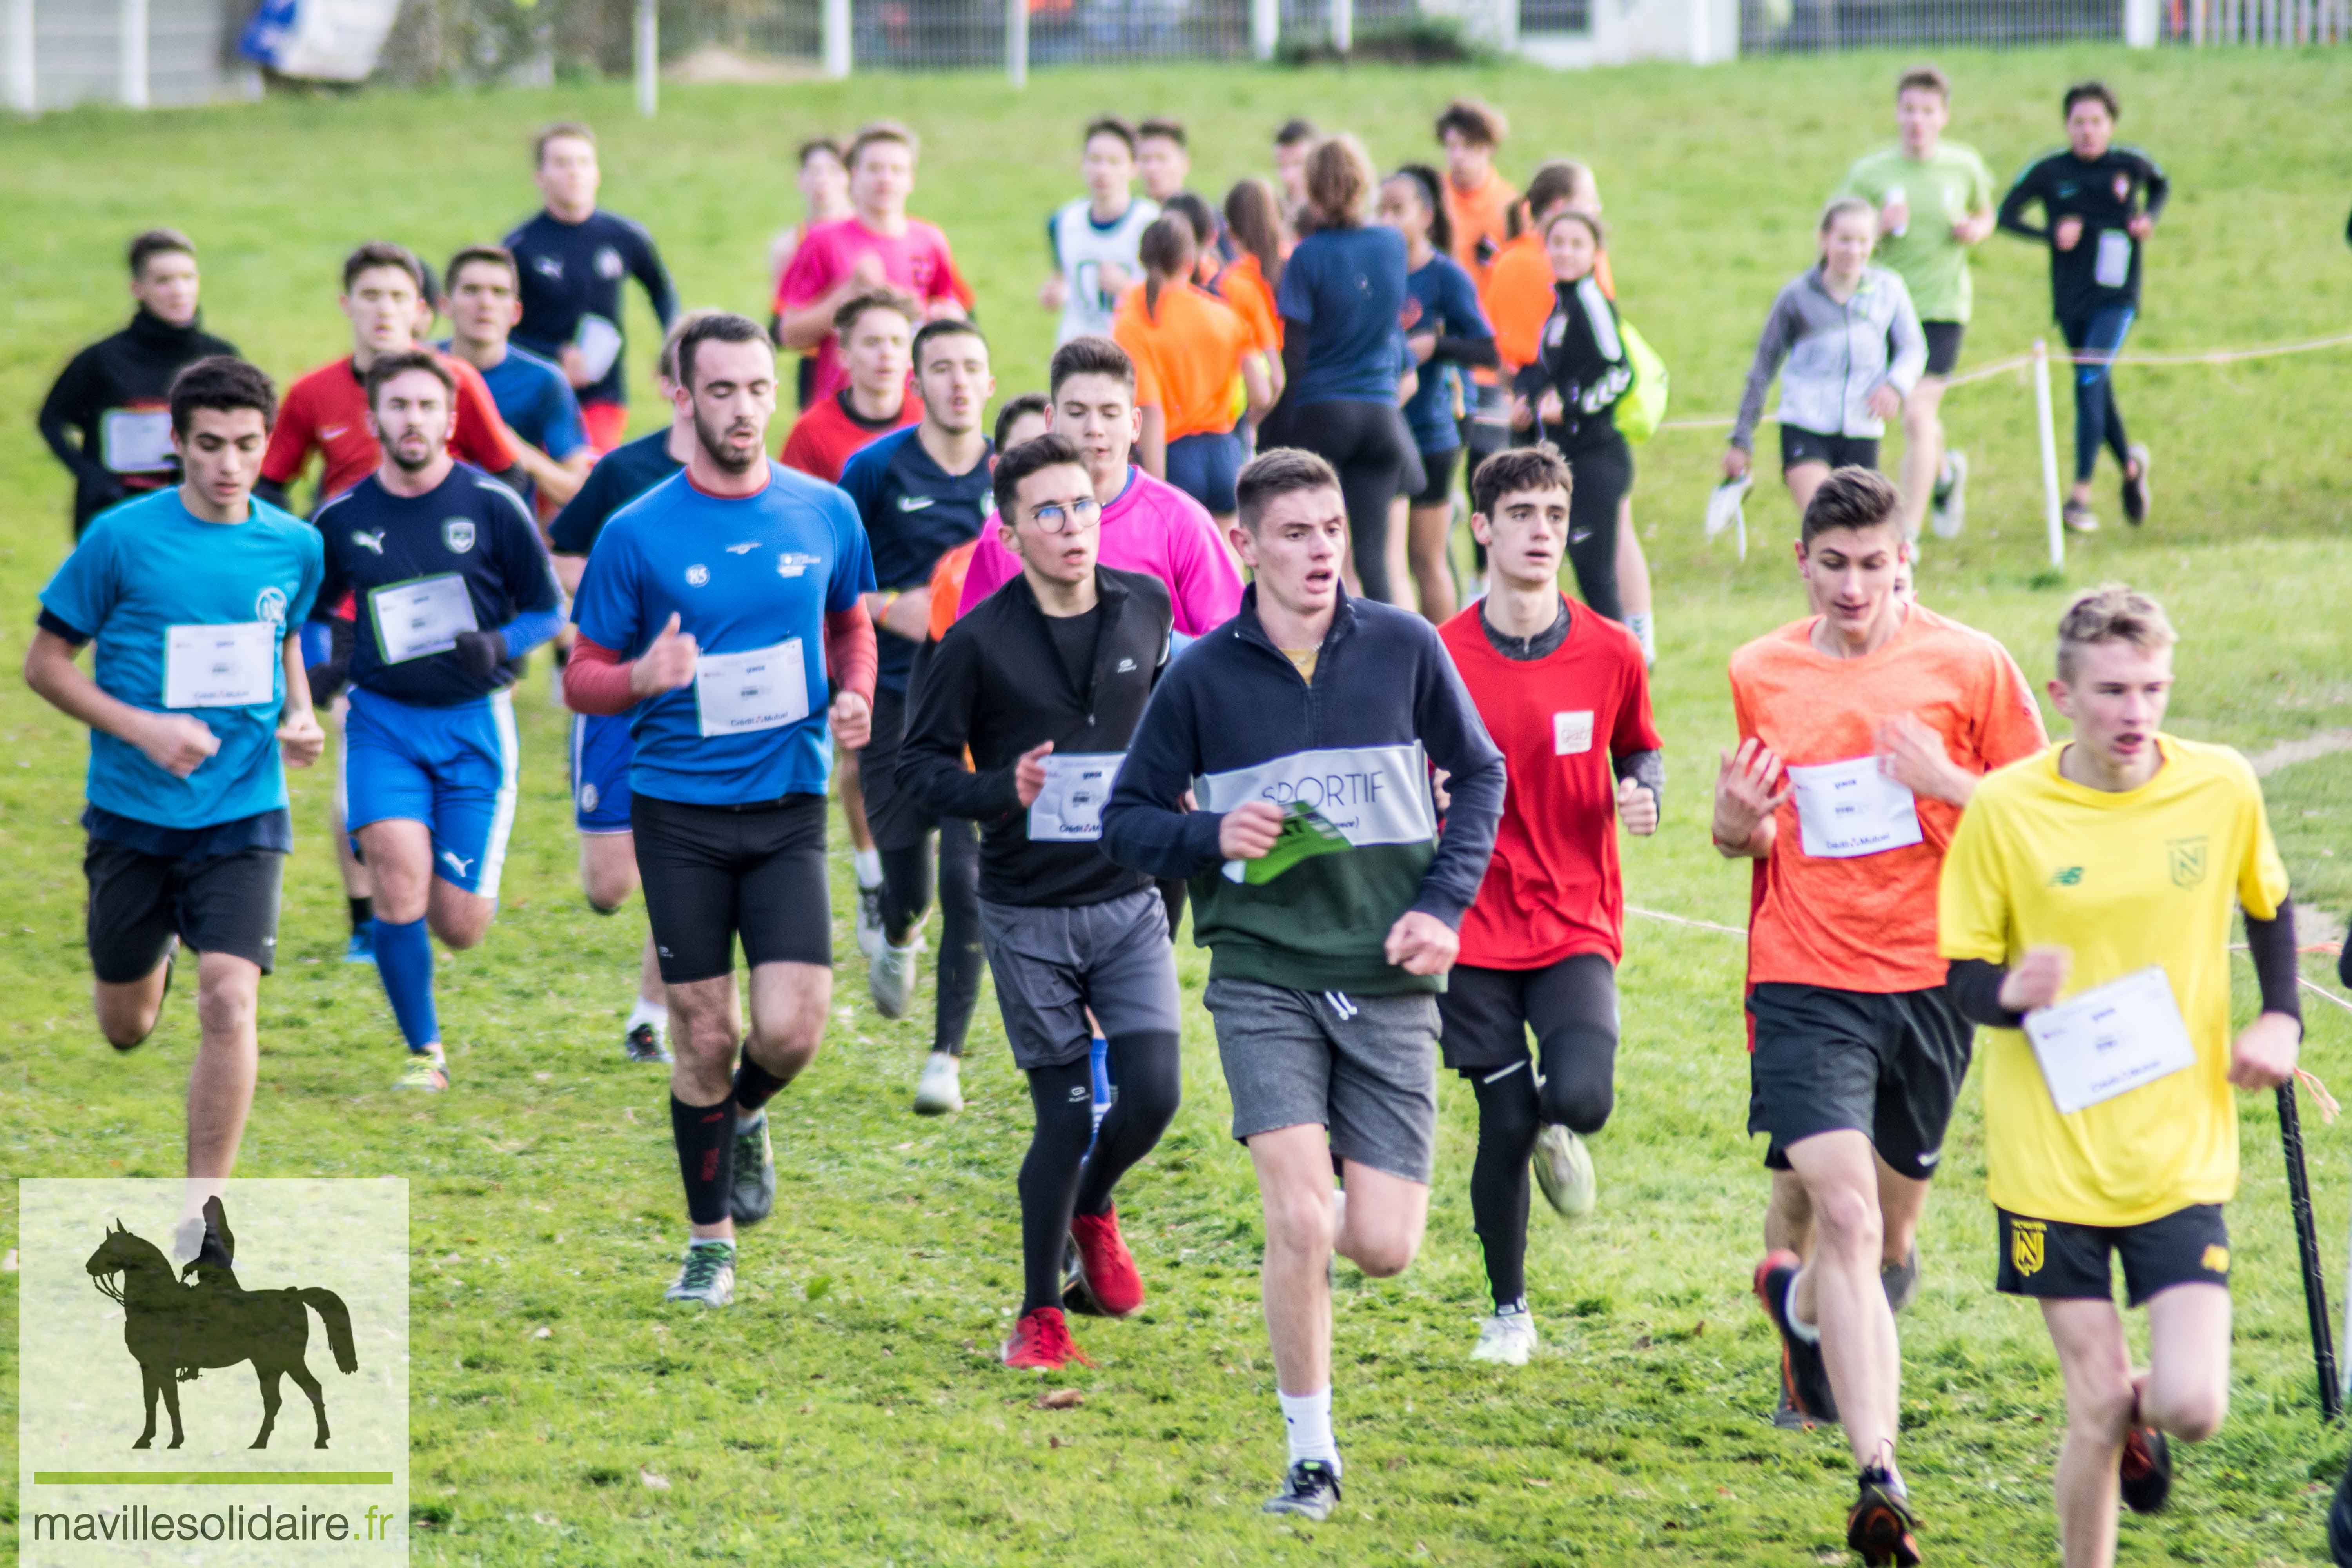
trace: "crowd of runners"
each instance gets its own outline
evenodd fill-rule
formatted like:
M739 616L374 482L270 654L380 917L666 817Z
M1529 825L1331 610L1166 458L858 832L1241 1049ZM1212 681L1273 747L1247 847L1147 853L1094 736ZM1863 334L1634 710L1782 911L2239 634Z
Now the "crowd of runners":
M1655 637L1629 496L1665 391L1654 354L1619 311L1597 184L1581 163L1545 161L1519 193L1496 170L1503 117L1463 100L1435 120L1442 161L1379 174L1353 138L1284 125L1268 178L1196 196L1181 123L1098 118L1079 137L1086 193L1051 214L1042 306L1059 317L1043 387L1005 397L947 237L909 213L918 140L890 122L798 149L805 220L775 240L770 320L678 305L646 231L600 207L593 134L562 123L531 147L544 210L434 272L395 242L353 249L339 280L352 350L284 390L199 326L195 244L160 228L131 244L132 325L73 359L41 418L75 479L76 547L42 593L27 682L89 731L88 936L100 1031L126 1051L152 1032L181 950L195 952L202 1039L188 1088L188 1175L228 1176L254 1089L257 984L273 962L281 864L294 845L284 774L337 746L335 833L355 961L373 963L407 1054L399 1089L448 1093L431 941L467 949L489 932L518 793L511 688L540 645L556 647L584 897L609 916L642 887L649 933L620 1053L663 1066L689 1236L668 1300L721 1308L777 1183L764 1107L814 1059L834 1012L827 795L845 810L873 1006L906 1017L936 902L932 1030L913 1109L950 1114L984 968L1035 1112L1018 1180L1024 1293L1001 1359L1016 1369L1083 1363L1068 1314L1129 1317L1146 1300L1115 1196L1179 1107L1181 926L1213 954L1204 1001L1265 1210L1264 1302L1290 1462L1269 1511L1324 1519L1339 1499L1330 1294L1335 1255L1378 1277L1412 1264L1432 1191L1439 1064L1467 1079L1478 1110L1470 1201L1493 1299L1469 1355L1520 1366L1540 1342L1526 1270L1532 1187L1570 1218L1598 1200L1590 1140L1612 1113L1624 905L1618 836L1656 832L1666 770L1648 694ZM1917 1289L1919 1217L1979 1037L2000 1290L2040 1300L2067 1388L2056 1500L2069 1568L2113 1561L2118 1509L2164 1506L2171 1439L2210 1436L2227 1406L2237 1090L2290 1082L2300 1040L2292 900L2246 762L2163 731L2175 635L2156 602L2119 586L2081 595L2054 628L2059 744L2008 650L1916 600L1909 571L1923 527L1959 531L1968 468L1937 419L1971 308L1966 250L2000 226L2048 244L2055 314L2078 352L2076 528L2102 446L2122 465L2125 516L2147 515L2148 453L2126 438L2104 365L2129 328L2164 175L2111 139L2116 100L2095 82L2064 93L2067 149L2032 164L2001 201L1975 153L1942 140L1950 88L1925 68L1896 84L1898 142L1861 160L1819 216L1820 258L1772 301L1724 463L1740 479L1773 381L1806 604L1730 660L1735 722L1711 786L1713 846L1751 867L1749 1122L1773 1173L1754 1289L1780 1341L1780 1421L1843 1425L1855 1467L1847 1539L1867 1563L1921 1561L1900 1446L1897 1316ZM627 442L623 290L634 279L666 331L652 368L667 424ZM2232 1037L2228 955L2236 905L2260 985L2260 1016ZM2149 1348L2135 1371L2109 1278L2117 1254ZM797 415L782 428L778 348L798 353ZM183 1255L229 1260L194 1206ZM1899 485L1875 471L1887 424L1906 433ZM284 508L316 457L307 521ZM1448 547L1466 514L1475 570Z

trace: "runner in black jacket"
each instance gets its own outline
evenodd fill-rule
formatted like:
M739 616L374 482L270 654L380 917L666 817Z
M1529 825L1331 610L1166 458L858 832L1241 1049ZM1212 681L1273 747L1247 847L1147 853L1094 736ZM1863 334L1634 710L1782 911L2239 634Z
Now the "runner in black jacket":
M1101 511L1080 452L1066 437L1047 434L1000 457L993 478L999 529L1023 571L949 629L919 676L898 763L898 784L931 812L981 822L981 927L1009 1043L1031 1086L1036 1126L1020 1176L1025 1278L1024 1309L1001 1358L1014 1368L1057 1368L1077 1356L1063 1316L1060 1263L1067 1242L1085 1292L1100 1310L1121 1318L1141 1309L1143 1289L1119 1231L1110 1194L1120 1175L1152 1147L1174 1113L1180 1094L1178 988L1165 908L1151 878L1112 863L1099 849L1104 799L1167 655L1172 617L1167 588L1156 578L1097 565ZM1089 1009L1105 1035L1116 1096L1089 1152L1091 1080Z
M2127 441L2111 386L2109 362L2120 349L2137 312L2142 272L2141 250L2168 196L2168 182L2159 168L2138 149L2110 145L2117 107L2111 91L2096 81L2070 87L2063 99L2069 148L2034 162L2019 177L2000 205L1997 223L2007 232L2049 244L2053 311L2068 346L2075 355L2075 475L2064 518L2069 527L2087 533L2098 526L2090 508L2091 479L2103 439L2125 472L2120 500L2127 521L2143 521L2147 507L2147 450ZM2038 202L2044 218L2040 226L2025 221L2025 210Z

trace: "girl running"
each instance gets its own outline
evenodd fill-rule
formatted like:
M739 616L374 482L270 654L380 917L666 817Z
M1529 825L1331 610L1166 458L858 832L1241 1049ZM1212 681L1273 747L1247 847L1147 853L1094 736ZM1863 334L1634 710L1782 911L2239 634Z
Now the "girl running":
M1197 259L1193 229L1182 216L1168 215L1154 220L1142 234L1139 254L1146 279L1122 298L1114 318L1113 339L1140 365L1149 366L1161 396L1166 433L1166 479L1225 523L1237 510L1234 486L1244 456L1230 391L1237 375L1245 388L1248 414L1258 416L1273 405L1273 395L1255 333L1239 314L1192 281Z

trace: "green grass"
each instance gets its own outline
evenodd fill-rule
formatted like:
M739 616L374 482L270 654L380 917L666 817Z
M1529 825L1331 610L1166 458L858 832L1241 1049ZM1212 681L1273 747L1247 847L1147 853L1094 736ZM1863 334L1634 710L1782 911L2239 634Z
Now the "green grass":
M985 1001L961 1118L920 1123L905 1110L927 1027L878 1020L849 963L824 1058L776 1107L783 1215L750 1237L737 1309L705 1318L659 1309L680 1226L660 1086L616 1053L641 923L588 916L577 894L558 716L536 678L522 694L526 793L497 931L440 971L457 1090L427 1105L390 1096L395 1035L373 975L339 964L342 906L324 844L327 777L299 777L279 973L262 992L266 1064L241 1174L407 1175L413 1184L415 1552L429 1563L1835 1563L1847 1470L1836 1438L1771 1431L1772 1342L1744 1289L1766 1185L1744 1124L1737 940L1638 917L1629 931L1619 1112L1598 1143L1601 1208L1575 1229L1538 1213L1529 1274L1547 1352L1517 1373L1467 1364L1483 1285L1465 1202L1474 1107L1448 1079L1429 1242L1401 1281L1340 1277L1336 1366L1350 1491L1340 1519L1310 1532L1255 1515L1281 1457L1255 1279L1259 1220L1202 1013L1187 1009L1187 1108L1121 1196L1153 1300L1136 1322L1081 1325L1083 1406L1048 1412L988 1357L1018 1291L1013 1176L1030 1119ZM1890 56L1555 76L1526 69L1041 72L1024 97L978 77L668 89L659 121L631 119L624 88L302 100L136 118L89 110L0 129L0 195L13 218L0 258L0 482L16 524L0 542L0 661L17 658L37 589L63 551L63 484L32 434L32 410L68 347L116 322L121 239L155 221L187 226L204 246L209 323L283 376L342 351L331 270L350 244L381 233L440 257L527 211L523 139L541 121L583 111L602 128L610 204L654 228L689 301L760 307L767 237L794 214L788 148L805 132L892 113L927 137L919 210L945 223L981 295L1006 392L1037 384L1052 320L1034 308L1038 216L1072 189L1075 127L1098 105L1181 112L1206 189L1260 164L1269 126L1293 111L1361 131L1381 161L1427 156L1426 121L1444 95L1475 89L1512 116L1511 173L1552 152L1587 157L1603 182L1624 305L1674 367L1677 416L1728 413L1771 289L1807 259L1811 213L1850 158L1885 132ZM1954 393L1947 419L1977 464L1969 537L1932 551L1919 578L1927 602L2002 636L2038 681L2066 588L2120 576L2162 595L2185 635L2173 726L2250 749L2352 724L2340 587L2348 574L2339 354L2118 374L2131 427L2158 451L2158 509L2150 528L2077 542L2063 585L2042 576L2031 390L2007 378ZM2340 137L2352 98L2342 55L2069 50L1944 57L1961 88L1954 128L2003 174L2053 141L2059 85L2104 73L2179 191L2152 249L2142 349L2179 350L2319 337L2346 319ZM89 1026L77 851L81 737L14 684L0 692L2 1152L17 1175L174 1175L194 1012L184 986L151 1045L117 1060ZM2062 1395L2036 1315L1994 1294L1978 1095L1969 1090L1927 1225L1923 1296L1905 1321L1906 1458L1941 1563L2052 1561L2049 1486ZM1670 432L1641 451L1637 506L1660 586L1659 710L1672 771L1664 830L1626 856L1634 905L1730 925L1744 920L1747 879L1706 849L1702 797L1729 721L1722 663L1733 646L1795 613L1786 498L1759 489L1747 563L1697 539L1717 437ZM2233 1414L2224 1435L2186 1457L2172 1513L2124 1525L2125 1562L2315 1563L2322 1509L2347 1444L2318 1426L2270 1104L2247 1100ZM2350 766L2339 756L2271 779L2281 837L2299 883L2342 908ZM1982 248L1973 362L2021 348L2046 327L2040 256L1998 237ZM2311 1125L2320 1232L2336 1259L2348 1215L2342 1137ZM2352 1083L2352 1019L2315 1005L2306 1060Z

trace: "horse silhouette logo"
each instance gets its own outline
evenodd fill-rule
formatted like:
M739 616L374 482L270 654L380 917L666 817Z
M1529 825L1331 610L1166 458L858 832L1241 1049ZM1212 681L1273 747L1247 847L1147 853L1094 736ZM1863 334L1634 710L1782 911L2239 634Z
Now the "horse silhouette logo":
M328 1448L330 1431L321 1386L305 1364L309 1310L320 1314L339 1371L349 1375L358 1368L349 1311L337 1293L318 1286L248 1291L238 1282L232 1267L234 1243L221 1202L215 1195L204 1204L204 1238L195 1259L176 1272L163 1251L116 1222L84 1266L96 1289L124 1307L124 1343L142 1372L146 1424L133 1448L149 1449L155 1435L158 1394L169 1413L173 1450L184 1444L177 1383L195 1379L204 1369L253 1363L263 1405L261 1426L250 1447L267 1448L281 1402L279 1380L289 1375L308 1397L315 1415L315 1447Z

